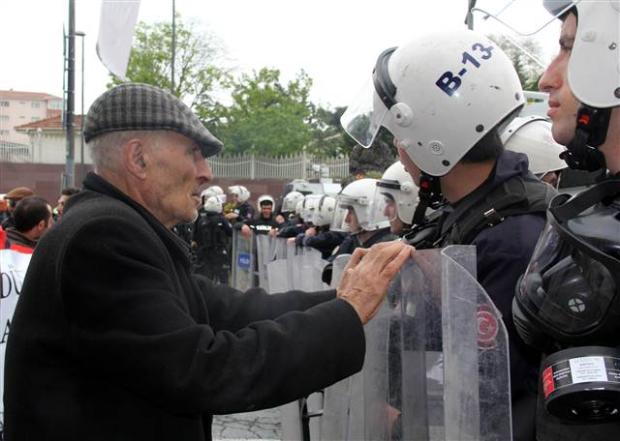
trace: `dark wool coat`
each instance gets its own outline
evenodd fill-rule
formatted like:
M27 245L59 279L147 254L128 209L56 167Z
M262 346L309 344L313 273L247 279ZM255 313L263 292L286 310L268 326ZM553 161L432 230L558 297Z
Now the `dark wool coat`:
M363 328L353 308L330 291L312 294L293 292L270 296L260 289L242 293L226 286L215 286L202 277L190 275L187 249L183 243L144 209L95 174L90 174L85 181L85 191L71 199L62 221L43 238L34 253L11 326L6 356L5 389L5 433L7 441L42 440L210 440L212 414L252 411L284 404L361 370L365 345Z

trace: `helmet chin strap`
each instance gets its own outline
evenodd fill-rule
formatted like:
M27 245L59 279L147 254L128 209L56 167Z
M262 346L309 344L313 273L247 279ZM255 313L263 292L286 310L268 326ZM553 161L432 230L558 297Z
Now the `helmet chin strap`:
M560 158L566 162L570 168L589 171L594 171L606 168L604 154L597 149L605 141L611 112L611 109L604 109L596 108L585 105L581 105L577 113L577 126L575 132L575 136L567 146L567 150L560 154Z
M425 213L427 208L438 209L443 200L443 196L441 192L440 178L436 176L432 176L422 172L420 179L418 197L419 195L419 202L414 213L412 224L413 226L422 225L425 221Z

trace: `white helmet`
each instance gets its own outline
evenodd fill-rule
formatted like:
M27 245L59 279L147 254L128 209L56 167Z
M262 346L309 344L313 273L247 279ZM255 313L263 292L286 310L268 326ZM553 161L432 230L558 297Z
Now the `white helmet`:
M261 208L261 205L266 202L270 202L273 209L274 205L275 207L275 202L272 196L268 195L269 194L265 194L258 197L257 202L257 207L260 212Z
M302 218L305 222L305 220L302 215L304 210L303 211L304 205L304 198L298 200L294 210L295 214L296 214Z
M336 204L336 198L326 195L321 195L317 208L315 209L312 223L316 226L326 226L331 224L333 220Z
M350 106L340 119L344 129L363 146L370 146L381 126L387 128L400 142L413 162L424 172L433 176L444 176L483 137L502 122L508 123L525 102L520 82L511 61L497 45L483 35L464 29L449 31L441 31L421 36L398 48L385 50L379 57L373 75L373 89L361 97L365 102Z
M297 191L291 191L285 195L283 199L281 211L284 212L296 212L296 207L298 203L304 199L304 195Z
M206 202L207 199L212 196L216 196L220 201L223 205L226 201L226 196L223 190L220 186L214 185L213 185L204 190L201 194L202 200Z
M349 231L352 233L357 233L361 231L372 231L383 228L389 227L389 221L384 214L383 217L377 216L371 220L373 210L378 201L375 201L376 191L375 193L377 179L364 178L352 182L345 187L337 197L337 201L333 219L331 229L337 231ZM347 215L349 210L353 211L357 219L360 230L356 231L352 231L347 221Z
M250 193L245 186L239 185L236 185L228 187L228 190L230 194L236 194L240 203L243 203L247 201L250 197Z
M373 212L373 218L378 216L381 217L386 217L386 205L394 202L396 210L395 215L405 224L411 225L416 207L418 203L418 188L401 162L397 161L386 169L381 179L377 181L375 199L377 203Z
M216 196L211 196L206 199L206 200L204 204L204 208L206 212L213 213L222 213L222 203L218 197Z
M316 225L315 221L316 219L316 214L320 205L320 203L324 195L322 194L309 194L304 197L304 200L302 217L305 221Z
M529 168L535 175L543 175L549 172L564 169L568 165L558 156L566 149L562 146L554 141L551 130L551 123L542 117L534 116L528 117L517 117L508 125L502 134L501 137L506 149L526 154L529 160Z
M547 10L556 16L560 16L569 8L573 6L577 8L578 20L576 33L568 65L568 82L571 90L577 99L584 104L597 108L620 107L620 0L589 1L555 0L544 0L543 4Z

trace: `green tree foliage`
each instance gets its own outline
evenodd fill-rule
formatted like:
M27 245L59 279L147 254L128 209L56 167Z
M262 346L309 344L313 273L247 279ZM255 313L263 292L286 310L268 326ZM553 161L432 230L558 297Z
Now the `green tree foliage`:
M213 94L227 78L227 71L219 66L223 51L219 42L214 35L198 29L195 23L184 23L178 14L175 21L175 76L173 93L193 107L199 104L203 106L216 105L212 98ZM149 24L140 21L136 27L133 44L127 69L126 76L129 81L151 84L167 90L172 90L171 76L172 32L172 24L168 22ZM112 87L123 82L112 74L108 87Z
M250 153L268 155L285 155L298 153L307 147L312 139L311 123L315 107L310 103L309 96L312 80L302 70L296 78L284 86L280 80L280 71L275 69L264 68L251 74L243 74L237 79L230 79L232 104L228 106L218 105L214 107L204 106L197 106L198 113L217 137L224 142L226 153Z
M537 63L533 58L540 59L542 50L538 42L531 38L525 38L518 40L511 40L502 35L492 35L488 37L499 45L512 61L521 83L524 90L533 91L538 91L538 81L544 69L544 67Z
M350 172L354 174L361 172L368 174L375 172L382 174L388 167L396 161L397 157L396 147L393 144L393 137L386 129L382 128L370 148L365 148L359 145L354 146L351 151L349 160Z
M314 117L312 121L312 140L308 148L309 152L318 156L335 157L350 154L352 149L356 144L354 140L346 134L340 123L340 118L346 109L345 107L337 107L332 111L319 106L314 113Z

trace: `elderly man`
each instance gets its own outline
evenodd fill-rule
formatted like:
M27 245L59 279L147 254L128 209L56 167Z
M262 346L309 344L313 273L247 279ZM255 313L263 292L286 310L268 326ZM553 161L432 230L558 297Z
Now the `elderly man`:
M8 440L36 439L57 440L211 440L211 414L250 411L280 405L328 385L361 369L364 356L363 326L376 312L391 280L413 249L397 242L356 253L337 291L310 293L292 292L269 296L260 289L242 293L190 274L187 247L169 231L174 224L194 221L201 190L213 177L205 157L216 154L222 146L180 100L163 90L143 84L125 84L103 93L90 108L84 133L95 163L95 171L84 180L84 190L69 200L61 223L44 237L33 258L12 323L7 350L5 382L5 429Z

